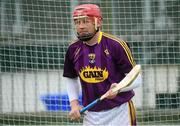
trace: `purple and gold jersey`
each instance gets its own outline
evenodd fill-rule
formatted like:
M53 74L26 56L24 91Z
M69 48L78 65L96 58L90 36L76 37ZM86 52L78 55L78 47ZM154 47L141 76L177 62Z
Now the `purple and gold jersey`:
M70 45L67 51L65 59L64 70L63 76L65 77L74 78L79 76L81 82L83 99L83 105L85 106L92 102L93 101L98 98L109 90L112 83L119 83L125 76L133 67L135 64L130 50L128 46L124 41L113 36L102 32L100 32L100 37L99 35L98 43L92 46L90 46L86 44L79 40ZM127 91L129 92L124 92L120 93L113 99L106 99L96 105L92 108L91 107L90 111L98 111L110 109L120 105L128 101L134 96L134 92L132 91Z

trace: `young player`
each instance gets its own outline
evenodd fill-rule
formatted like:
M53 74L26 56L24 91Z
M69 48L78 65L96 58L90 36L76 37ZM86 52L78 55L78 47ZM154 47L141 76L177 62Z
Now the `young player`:
M129 47L125 41L109 34L105 33L101 31L102 21L103 20L99 6L92 4L84 4L76 6L73 13L73 17L78 39L71 44L68 49L66 53L64 67L64 71L63 75L67 84L67 90L70 102L71 108L69 115L72 120L78 120L81 116L79 112L81 108L79 104L78 97L79 92L78 81L78 76L81 82L83 101L83 106L87 105L108 91L114 86L120 82L133 67L135 63L133 58ZM84 125L136 125L136 118L135 109L132 100L131 100L134 95L133 89L139 86L140 81L136 81L128 87L123 90L119 93L111 93L109 97L96 105L87 111L84 117L83 122Z

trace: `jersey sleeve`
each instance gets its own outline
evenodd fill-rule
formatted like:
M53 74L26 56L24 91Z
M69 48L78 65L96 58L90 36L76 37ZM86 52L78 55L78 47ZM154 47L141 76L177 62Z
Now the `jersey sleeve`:
M70 48L68 48L68 49L65 56L64 68L63 75L64 77L75 78L77 77L77 74L74 68L73 59L72 58L72 54L70 52Z
M118 46L116 46L115 53L115 58L117 65L118 69L124 73L128 73L135 65L135 62L129 46L127 43L122 40L123 41L119 41L118 44Z

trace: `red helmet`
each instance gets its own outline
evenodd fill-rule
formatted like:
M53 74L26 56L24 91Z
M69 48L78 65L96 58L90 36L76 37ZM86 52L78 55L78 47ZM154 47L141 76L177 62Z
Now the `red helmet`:
M100 19L102 19L101 11L99 7L100 6L98 6L94 4L84 4L76 6L73 13L73 17L74 19L79 18L86 16L91 17L96 17Z

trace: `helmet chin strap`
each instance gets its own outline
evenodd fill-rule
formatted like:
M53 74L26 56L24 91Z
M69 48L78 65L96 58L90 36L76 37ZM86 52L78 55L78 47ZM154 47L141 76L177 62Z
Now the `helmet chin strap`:
M86 41L91 40L94 36L99 30L98 28L94 33L88 33L83 35L79 35L79 33L77 33L77 35L78 39L82 41Z

